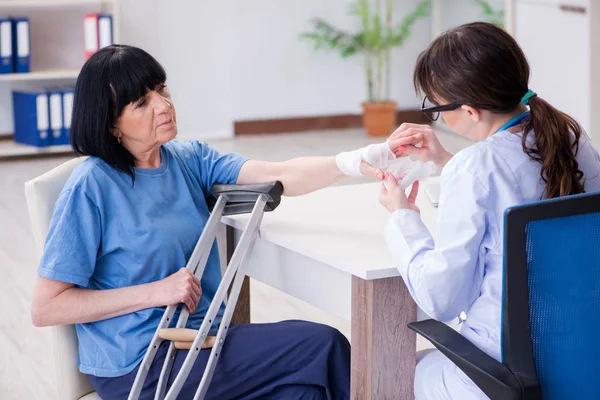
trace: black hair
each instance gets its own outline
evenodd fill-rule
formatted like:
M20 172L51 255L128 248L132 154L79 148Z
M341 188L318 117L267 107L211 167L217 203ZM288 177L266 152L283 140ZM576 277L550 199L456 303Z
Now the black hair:
M71 144L77 154L97 157L118 170L130 175L134 179L135 158L124 146L120 145L113 132L118 119L125 107L166 82L166 72L156 59L142 49L125 45L112 45L101 49L92 55L83 66L77 80L75 89L71 131Z

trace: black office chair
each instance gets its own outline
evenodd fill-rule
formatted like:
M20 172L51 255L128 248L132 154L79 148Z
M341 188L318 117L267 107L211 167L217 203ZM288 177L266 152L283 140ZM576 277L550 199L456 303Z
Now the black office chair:
M542 201L510 208L505 213L504 262L501 343L502 363L497 361L476 347L464 337L441 322L429 320L408 324L410 328L429 340L481 388L483 392L493 400L528 399L560 400L579 399L600 399L600 347L597 342L600 337L600 192Z

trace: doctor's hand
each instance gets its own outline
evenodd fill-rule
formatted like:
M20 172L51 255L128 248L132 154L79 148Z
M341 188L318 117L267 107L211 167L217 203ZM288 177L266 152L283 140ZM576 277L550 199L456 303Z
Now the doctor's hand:
M392 150L397 157L413 155L425 162L430 161L434 161L441 169L452 158L453 154L449 152L442 146L431 127L428 125L422 125L416 124L404 123L390 136L389 140L394 142L397 146Z
M370 164L366 161L363 160L360 165L360 171L363 176L369 176L378 180L383 180L385 176L384 172L379 168ZM387 159L388 152L390 151L394 152L395 156L399 156L395 150L400 146L406 143L406 139L401 137L395 138L390 137L386 142L374 146L385 146L385 156L381 158ZM377 157L374 158L377 160Z
M397 183L394 177L390 173L386 173L384 181L381 186L379 198L380 202L391 214L400 209L410 209L419 213L421 212L415 203L418 192L419 182L417 181L413 184L409 195L407 196L405 192Z

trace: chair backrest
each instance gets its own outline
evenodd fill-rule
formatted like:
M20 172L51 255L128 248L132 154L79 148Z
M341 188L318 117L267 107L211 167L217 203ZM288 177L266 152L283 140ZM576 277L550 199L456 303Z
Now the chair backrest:
M598 362L600 358L600 347L597 343L600 326L600 192L554 199L507 209L505 220L505 250L502 349L503 361L511 370L526 381L538 381L544 399L586 399L597 398L600 392L600 380L598 376Z
M25 192L35 241L38 254L41 256L56 200L75 167L81 163L84 158L75 158L30 181L25 183ZM87 377L80 373L76 365L78 357L78 343L74 325L51 326L52 334L52 341L57 378L58 391L60 399L78 399L84 395L94 391Z

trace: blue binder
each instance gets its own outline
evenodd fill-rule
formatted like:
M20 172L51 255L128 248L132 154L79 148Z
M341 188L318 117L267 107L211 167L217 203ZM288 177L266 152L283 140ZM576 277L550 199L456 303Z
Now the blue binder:
M109 46L113 44L113 35L112 16L108 14L98 14L98 49Z
M55 142L55 144L71 144L71 139L70 135L71 127L72 113L73 109L74 89L72 88L63 88L61 95L62 102L63 120L63 125L62 134L60 140Z
M0 17L0 74L13 73L13 64L14 62L13 55L12 23L10 19L6 17Z
M50 135L50 145L62 144L63 131L64 127L63 122L63 106L62 91L57 88L48 89L48 109L49 113Z
M14 138L15 142L40 147L44 147L50 145L49 120L49 107L48 94L44 91L35 91L31 92L21 91L12 91L13 103L14 125L15 129Z
M18 18L12 18L12 31L13 43L14 65L13 71L17 73L25 73L30 72L30 34L29 19L25 17Z

